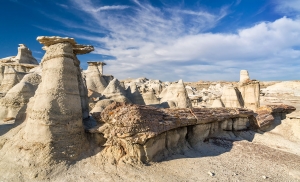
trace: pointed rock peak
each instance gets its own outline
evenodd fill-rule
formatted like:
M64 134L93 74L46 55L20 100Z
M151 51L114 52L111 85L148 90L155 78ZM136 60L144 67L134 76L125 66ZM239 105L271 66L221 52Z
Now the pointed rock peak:
M32 51L24 44L19 44L18 51L18 53L16 57L12 58L12 62L13 61L17 63L24 64L38 64L37 60L32 56Z
M107 94L116 93L121 93L125 95L125 93L123 92L125 92L118 79L114 78L105 89L103 92L103 95Z
M178 82L178 83L183 84L184 84L183 80L181 78Z

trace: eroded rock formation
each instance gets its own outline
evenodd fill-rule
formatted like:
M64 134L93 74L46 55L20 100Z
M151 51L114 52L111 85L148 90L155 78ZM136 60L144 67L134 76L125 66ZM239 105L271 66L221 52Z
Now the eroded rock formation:
M169 102L174 102L177 108L191 108L192 106L191 102L189 98L184 84L182 80L179 80L178 83L171 84L171 85L167 87L161 92L160 97L161 98L160 103Z
M84 132L83 120L86 112L87 101L87 92L85 92L86 87L84 86L79 67L79 61L75 54L84 54L93 51L93 47L76 44L75 40L71 38L51 37L38 37L37 40L45 45L44 49L46 52L42 60L41 64L43 68L41 82L39 85L38 84L40 77L32 73L25 76L24 81L14 87L7 95L4 99L15 101L8 96L13 96L22 91L23 97L18 98L25 102L32 94L31 88L38 85L37 90L35 92L34 97L31 97L29 103L25 105L26 112L23 110L18 113L15 120L15 127L1 138L0 143L0 166L9 166L7 169L0 168L0 171L9 170L11 175L17 169L22 170L24 174L31 178L37 178L42 179L52 171L54 166L64 166L64 164L79 158L88 150L88 144L86 136ZM39 68L34 71L39 72Z
M17 56L14 56L6 58L0 59L0 92L3 96L4 95L14 86L21 81L24 76L33 68L37 67L38 63L36 59L32 56L32 52L23 44L19 44L18 52Z
M96 92L101 93L104 91L108 84L102 75L103 75L103 70L102 66L106 63L98 62L88 62L88 67L86 71L84 72L85 74L85 76L87 88L91 90Z
M27 108L28 118L26 122L24 139L29 142L36 142L53 147L53 157L59 159L75 159L79 157L86 142L84 135L82 120L82 105L83 105L80 93L80 75L78 68L79 62L75 54L84 54L93 51L93 47L78 45L72 38L48 37L38 37L37 40L46 46L43 47L46 52L41 62L43 69L42 81L37 90L29 105L33 107Z
M8 91L6 95L2 98L0 100L0 120L7 119L12 118L10 119L15 119L17 115L21 108L25 106L29 101L30 98L34 96L36 90L41 81L41 75L40 75L36 73L31 73L26 75L25 75L22 80Z
M107 140L105 144L107 155L112 155L119 160L122 158L125 160L134 160L146 162L161 160L164 157L166 157L168 152L172 153L177 150L183 150L180 146L194 145L198 142L201 142L208 137L221 131L245 130L255 123L248 118L253 115L253 111L239 108L224 108L208 109L204 108L192 109L185 108L179 109L159 109L149 106L144 106L120 103L113 103L104 109L99 120L102 125L98 128L89 130L92 133L102 133ZM201 130L206 130L203 132L198 132Z

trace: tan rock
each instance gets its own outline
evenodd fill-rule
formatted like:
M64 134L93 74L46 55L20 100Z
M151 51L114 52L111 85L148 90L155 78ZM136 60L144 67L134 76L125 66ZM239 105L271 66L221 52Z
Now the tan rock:
M78 68L79 62L74 53L74 47L77 51L78 47L85 49L83 46L74 45L73 40L60 39L57 37L38 37L38 39L41 43L45 43L46 54L44 56L42 62L43 72L42 81L37 90L34 97L30 100L29 107L27 109L27 115L26 125L24 129L24 139L28 142L32 142L39 143L43 145L50 146L51 150L51 157L56 160L70 160L77 159L81 154L86 144L86 139L84 133L82 121L83 110L82 109L82 101L80 91L80 84L81 80L80 73ZM87 48L91 48L91 46L87 46Z
M85 72L85 76L87 88L96 92L101 93L104 91L108 84L104 78L103 79L102 72L102 67L98 64L103 62L88 62L88 67L86 71ZM101 67L101 70L99 70L99 67Z
M212 106L210 107L224 107L224 104L223 104L221 99L219 98L218 98L214 100Z
M110 99L115 101L118 102L124 102L131 103L129 99L126 97L126 93L123 87L121 86L119 81L116 78L112 80L105 89L102 94L104 95L106 99Z
M256 109L260 107L260 85L258 81L249 81L249 82L242 84L239 85L239 90L242 96L243 100L243 104L245 108L251 109L255 111L256 111Z
M191 102L189 98L184 84L182 80L179 80L178 83L171 84L171 85L166 88L161 92L160 97L161 98L160 103L171 101L173 101L176 105L177 108L191 108L192 106Z
M40 75L35 73L31 73L24 76L22 80L8 91L5 97L1 98L0 101L0 120L11 117L15 119L17 115L21 108L26 105L29 101L30 98L33 97L38 85L41 81L41 77Z
M241 97L239 91L236 87L230 86L224 86L221 98L222 101L226 108L227 107L234 107L241 108L242 106L241 101Z
M11 60L17 63L30 64L37 64L38 66L38 63L36 59L32 56L32 53L28 47L25 47L27 46L23 44L19 44L18 51L18 55Z
M230 124L234 126L240 126L240 123L235 124L236 120L239 123L241 118L251 117L254 113L250 110L238 108L209 108L202 108L190 109L186 108L178 109L156 109L155 107L120 103L113 103L105 108L101 114L101 121L105 123L96 130L93 129L93 132L97 131L103 134L107 140L105 144L106 148L104 153L118 160L131 158L143 162L158 161L169 155L173 152L180 152L188 148L188 142L192 145L205 140L209 136L223 131L244 129L246 128L228 128ZM227 122L224 127L222 122L231 120L231 124ZM107 154L108 150L111 153Z
M142 93L142 97L144 101L145 105L149 105L158 104L160 103L159 99L156 97L154 89L153 91L151 88L148 92Z

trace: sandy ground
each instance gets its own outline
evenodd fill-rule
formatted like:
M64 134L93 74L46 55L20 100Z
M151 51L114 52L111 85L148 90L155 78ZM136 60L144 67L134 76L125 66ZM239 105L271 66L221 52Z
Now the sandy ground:
M232 143L227 141L219 140L215 140L204 144L195 149L190 150L181 155L174 155L162 162L158 163L153 163L147 166L140 165L136 166L121 164L114 166L104 163L98 163L103 159L99 156L95 156L82 161L73 166L64 174L51 180L58 181L62 180L67 181L281 181L300 181L300 155L282 150L280 146L277 148L269 147L260 142L256 142L240 141ZM294 147L299 148L296 144ZM267 136L268 138L274 136Z

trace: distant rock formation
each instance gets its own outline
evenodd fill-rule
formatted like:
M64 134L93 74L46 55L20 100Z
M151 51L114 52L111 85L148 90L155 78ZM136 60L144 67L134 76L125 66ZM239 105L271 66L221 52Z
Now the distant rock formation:
M227 107L233 107L242 108L241 99L239 91L236 87L232 86L224 86L221 98L222 101L226 108Z
M12 62L13 61L20 64L20 63L25 64L38 64L37 60L32 56L32 53L30 49L23 44L19 44L18 51L18 53L16 57L12 58Z
M0 100L0 120L2 120L8 118L16 118L17 115L21 108L26 105L29 101L30 98L34 96L36 90L41 81L41 77L39 74L35 73L30 73L26 75L25 75L22 80L8 91L6 95L2 98Z
M177 108L191 108L192 106L191 102L189 98L184 84L182 80L179 80L178 83L171 84L171 85L167 87L161 92L160 97L161 98L160 103L171 101L174 102Z
M104 91L108 84L102 75L103 75L103 70L102 65L106 64L105 63L99 62L88 62L88 67L86 71L84 72L86 81L87 88L91 90L96 92L101 93Z
M249 74L247 70L241 70L240 76L240 80L238 88L241 94L243 100L242 101L242 106L249 109L256 111L256 109L260 107L260 85L259 81L254 80L250 80Z
M241 70L240 73L240 83L244 83L248 81L250 81L250 79L249 74L247 70Z
M25 75L31 70L29 69L35 68L38 64L37 60L32 56L32 52L23 44L19 44L18 52L17 56L14 56L6 58L0 59L0 92L3 96L4 95L14 86L21 81L24 76Z
M120 84L119 80L115 78L115 79L112 80L105 89L102 94L104 95L106 99L110 99L115 101L118 102L124 102L131 103L131 102L126 96L126 92L122 86Z

